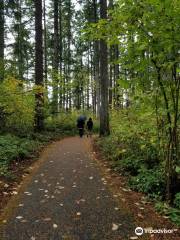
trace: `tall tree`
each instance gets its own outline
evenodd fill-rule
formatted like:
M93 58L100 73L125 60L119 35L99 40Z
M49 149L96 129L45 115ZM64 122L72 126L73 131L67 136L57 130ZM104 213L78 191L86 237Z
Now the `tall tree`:
M0 0L0 83L3 80L4 76L4 0Z
M94 42L94 64L93 62L94 68L94 78L95 84L94 105L94 109L97 116L99 116L100 108L100 83L99 74L100 70L99 55L99 42L100 41L96 40ZM94 23L97 23L98 19L98 13L97 4L97 0L93 0L93 15Z
M44 79L46 91L49 90L46 88L48 88L47 84L48 76L48 72L47 57L47 29L46 22L47 24L46 19L46 4L45 0L43 0L43 23L44 27L43 25L44 29L44 47L43 45L44 49Z
M36 87L35 100L35 131L42 131L44 128L44 120L43 107L44 103L43 84L43 41L42 22L42 0L35 0L35 83Z
M100 104L100 136L110 135L109 122L109 118L108 99L108 58L107 43L104 41L106 40L101 39L100 42ZM107 0L100 0L100 18L103 19L107 19Z
M54 0L54 36L54 47L53 64L53 95L52 108L52 112L53 114L57 114L58 110L58 81L59 75L58 77L59 63L59 0Z

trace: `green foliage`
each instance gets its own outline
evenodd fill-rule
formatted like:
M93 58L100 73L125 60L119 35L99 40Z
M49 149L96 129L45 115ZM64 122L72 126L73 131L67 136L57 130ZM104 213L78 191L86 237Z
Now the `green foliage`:
M76 112L72 113L65 113L61 112L58 116L55 117L51 116L48 117L45 122L46 122L46 129L50 131L59 132L61 132L63 134L70 135L74 135L76 132L76 124L77 118L78 116Z
M129 175L130 178L129 183L132 188L142 192L146 193L153 198L157 196L162 197L165 191L165 187L164 168L161 160L163 157L158 151L159 144L156 138L155 117L150 106L146 109L144 104L139 105L137 99L131 108L118 111L112 111L111 116L111 125L112 133L109 137L98 140L98 143L105 156L110 160L113 167L117 170L126 175ZM148 117L150 114L151 118Z
M174 202L175 208L176 206L179 210L180 208L180 192L178 192L179 193L176 193L175 197Z
M25 91L22 82L11 77L9 77L0 84L0 109L3 110L3 116L2 121L1 130L5 130L17 132L22 133L26 133L30 131L32 131L33 126L34 112L34 101L33 92L31 91Z
M157 211L162 214L169 217L176 225L180 226L180 210L175 208L170 207L169 205L163 202L157 202L155 205L155 207L156 211Z
M0 162L3 163L9 163L13 160L20 160L25 157L29 157L32 152L41 144L39 143L34 140L26 138L21 138L13 135L7 134L9 135L4 135L0 136Z
M154 197L152 198L159 196L163 196L165 191L165 181L163 172L159 169L149 169L151 170L144 169L140 169L138 175L130 178L129 182L132 189L148 194L149 197Z
M29 158L32 154L34 152L40 147L43 141L42 142L30 139L31 138L21 138L13 135L7 134L8 135L4 135L0 136L0 176L6 176L6 177L10 176L10 174L9 167L13 160L19 161L26 158Z
M99 128L97 119L93 115L90 111L83 112L83 113L80 111L73 111L71 112L62 112L60 113L56 116L49 116L46 120L45 122L46 128L49 132L50 131L58 132L64 135L74 135L78 133L76 125L77 125L77 120L78 116L82 115L82 114L86 116L87 118L92 117L94 123L93 132L98 132Z

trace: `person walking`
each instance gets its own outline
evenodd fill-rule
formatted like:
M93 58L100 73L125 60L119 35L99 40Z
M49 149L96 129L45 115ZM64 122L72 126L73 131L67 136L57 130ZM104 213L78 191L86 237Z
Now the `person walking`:
M77 123L77 127L79 131L79 135L82 139L84 133L85 119L81 118L78 118Z
M90 136L91 137L92 136L93 124L92 118L88 118L90 119L88 120L86 125L87 127L87 137Z

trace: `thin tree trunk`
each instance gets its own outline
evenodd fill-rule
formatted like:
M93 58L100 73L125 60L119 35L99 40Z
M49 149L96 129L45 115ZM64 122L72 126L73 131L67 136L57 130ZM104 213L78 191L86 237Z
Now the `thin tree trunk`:
M53 65L53 93L52 108L52 112L53 114L57 114L58 112L58 86L59 82L58 79L59 61L59 2L58 0L54 0L54 48Z
M48 91L48 82L47 84L48 76L48 72L47 57L47 35L46 20L46 5L45 0L42 1L44 1L43 4L43 13L44 29L44 80L46 91Z
M42 131L44 128L44 117L43 110L44 102L43 83L43 49L42 45L43 41L42 34L43 36L42 27L42 0L35 0L35 83L36 87L35 100L35 121L34 125L35 127L35 131Z
M63 77L62 70L63 72L62 65L62 54L63 50L62 35L62 29L63 31L62 26L62 0L59 0L59 57L60 65L59 63L60 71L60 76L59 93L59 108L62 109L63 105L63 82L62 75Z
M71 0L69 0L68 5L69 3L68 10L68 61L67 72L67 76L68 84L72 83L71 82ZM68 107L71 111L72 103L71 88L69 88L68 93Z
M100 83L99 74L100 70L99 53L99 41L97 40L95 41L94 42L94 72L95 88L95 95L94 93L95 101L94 99L95 105L94 109L95 107L96 116L99 117L100 113ZM96 23L98 21L97 6L97 0L93 0L94 17L94 22Z
M101 97L100 114L100 136L110 135L109 122L109 118L108 99L108 71L107 46L106 42L104 40L100 40L100 93ZM105 0L100 0L100 15L101 19L106 19L107 17L107 1Z
M0 0L0 82L2 82L4 78L4 0Z

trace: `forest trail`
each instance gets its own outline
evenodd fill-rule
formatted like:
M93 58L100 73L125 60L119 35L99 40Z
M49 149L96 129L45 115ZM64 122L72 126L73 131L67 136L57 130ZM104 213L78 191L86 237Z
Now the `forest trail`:
M7 207L6 211L7 219L1 231L0 239L7 240L99 240L126 240L135 235L134 231L135 227L133 217L123 207L119 205L113 193L109 190L108 183L101 174L100 168L94 160L90 149L91 141L87 138L71 137L58 142L54 143L42 153L40 160L42 162L34 172L28 178L27 183L20 187L19 194Z

